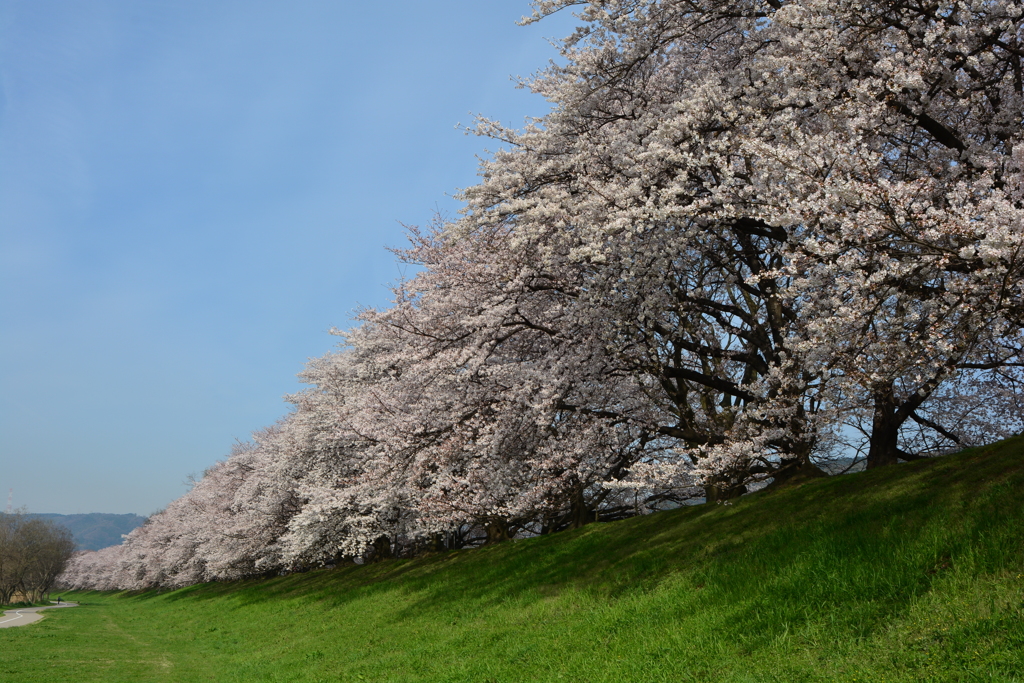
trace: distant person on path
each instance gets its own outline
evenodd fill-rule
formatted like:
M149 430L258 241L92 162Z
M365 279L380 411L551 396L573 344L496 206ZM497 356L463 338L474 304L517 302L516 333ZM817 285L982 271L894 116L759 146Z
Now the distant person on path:
M62 597L58 596L57 603L58 605L61 604L61 598Z

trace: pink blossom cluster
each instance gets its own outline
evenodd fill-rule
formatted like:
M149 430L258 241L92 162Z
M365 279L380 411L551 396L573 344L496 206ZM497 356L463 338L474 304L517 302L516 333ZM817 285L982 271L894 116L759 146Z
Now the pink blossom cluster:
M481 181L460 194L467 206L460 217L410 231L411 245L396 254L418 272L396 288L393 306L363 311L337 351L309 363L293 413L206 473L188 493L112 549L78 557L64 578L77 588L170 586L503 540L638 514L696 497L724 500L766 481L783 481L835 456L858 452L872 468L989 441L1021 431L1024 306L1024 4L1010 1L812 0L538 0L531 21L578 6L581 26L561 44L562 59L523 84L551 100L552 113L517 130L482 118L472 131L501 145L481 166Z

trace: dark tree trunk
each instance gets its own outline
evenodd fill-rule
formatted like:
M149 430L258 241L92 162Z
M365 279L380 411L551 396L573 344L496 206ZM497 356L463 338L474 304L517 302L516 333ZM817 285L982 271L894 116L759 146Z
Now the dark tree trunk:
M486 527L487 538L485 544L488 545L499 543L510 540L509 527L508 521L503 520L489 521Z
M333 558L331 562L336 566L350 565L354 563L352 557L343 552L339 551Z
M814 439L802 438L789 445L789 452L781 457L777 469L773 472L769 469L764 473L770 473L772 477L771 488L780 488L789 485L796 485L812 479L827 477L826 473L811 462L811 455L814 449ZM794 433L801 433L805 427L804 417L801 411L799 424L794 428Z
M866 467L869 469L896 464L899 458L898 438L900 427L906 418L902 417L898 408L891 384L884 389L876 391L874 395L874 411Z
M429 552L441 552L446 550L445 534L441 533L431 534L428 546Z
M823 478L828 476L823 470L811 463L807 457L782 459L778 471L773 475L771 484L773 488L802 483L812 479Z
M572 496L570 513L569 528L579 528L593 521L594 521L593 511L588 507L582 490L578 490Z
M721 479L708 484L704 487L706 503L716 503L737 498L746 493L746 486L742 484L737 484L726 479Z
M385 535L376 539L373 544L374 555L373 556L372 561L377 562L385 559L389 559L393 557L390 538Z

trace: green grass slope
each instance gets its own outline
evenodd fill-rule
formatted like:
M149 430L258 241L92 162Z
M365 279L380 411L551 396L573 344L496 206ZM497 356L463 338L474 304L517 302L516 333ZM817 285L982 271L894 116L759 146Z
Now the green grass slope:
M83 607L53 613L37 625L0 631L0 681L490 681L669 682L698 681L1024 681L1024 437L944 458L811 482L803 486L748 495L731 506L700 506L488 548L255 581L198 586L164 594L79 594Z

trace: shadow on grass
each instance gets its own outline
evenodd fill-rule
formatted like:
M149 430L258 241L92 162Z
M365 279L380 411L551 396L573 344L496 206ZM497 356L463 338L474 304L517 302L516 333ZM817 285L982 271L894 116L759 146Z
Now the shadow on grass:
M599 599L612 601L662 590L704 591L731 604L751 603L733 617L752 628L767 619L795 624L807 619L806 604L819 605L815 618L824 614L847 622L860 633L905 610L945 572L966 567L972 571L994 571L1021 559L1021 548L1003 537L1024 522L1020 503L1024 480L1024 438L1019 438L937 459L809 482L797 488L761 492L738 500L734 505L689 507L609 524L594 524L575 531L476 549L257 580L195 586L168 593L151 592L132 596L139 600L229 599L225 606L243 606L274 600L313 601L330 610L360 599L395 594L403 605L392 613L395 621L426 616L457 600L482 610L515 600L527 604L577 590Z

